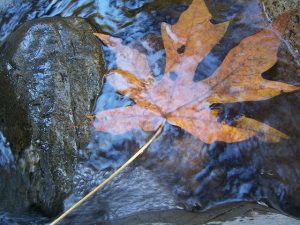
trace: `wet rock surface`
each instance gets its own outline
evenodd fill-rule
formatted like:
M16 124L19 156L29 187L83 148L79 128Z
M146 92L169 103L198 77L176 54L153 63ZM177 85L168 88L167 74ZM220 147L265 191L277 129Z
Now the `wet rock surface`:
M0 129L8 139L16 161L16 173L23 178L17 185L22 186L22 191L28 201L25 205L35 207L50 215L57 214L62 208L62 201L71 191L75 164L79 149L83 149L88 142L89 134L89 121L86 117L93 109L95 100L100 90L100 82L104 67L99 41L93 35L93 29L84 19L76 18L54 18L40 19L26 23L9 36L1 51L0 95L1 113ZM21 204L13 198L8 201L4 207L10 204Z
M289 22L285 36L285 38L288 42L294 55L295 58L296 56L300 65L300 10L300 1L298 0L291 0L287 1L277 0L261 0L261 2L262 6L265 11L266 14L271 20L288 11L294 11L294 14L290 22Z
M296 225L300 224L299 220L282 215L266 207L251 203L246 203L242 202L240 203L226 204L201 213L196 213L179 210L170 210L146 212L110 222L101 223L101 225L123 225L127 224L142 225L197 225L199 224L212 225L260 225L264 224L275 225L283 225L287 224L292 225ZM77 224L74 220L72 224Z
M268 14L271 18L272 18L276 17L289 10L292 10L299 9L300 5L299 1L297 0L291 0L287 1L281 0L260 0L260 1Z

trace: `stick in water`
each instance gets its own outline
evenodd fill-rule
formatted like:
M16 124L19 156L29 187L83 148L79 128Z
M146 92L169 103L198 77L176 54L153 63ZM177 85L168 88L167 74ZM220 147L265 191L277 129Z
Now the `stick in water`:
M55 220L51 223L49 224L51 225L55 225L62 221L65 217L82 204L99 190L103 187L117 175L122 171L136 159L139 155L143 154L143 153L155 139L161 132L163 128L163 124L162 124L155 133L143 147L138 151L126 162L109 177L79 201Z

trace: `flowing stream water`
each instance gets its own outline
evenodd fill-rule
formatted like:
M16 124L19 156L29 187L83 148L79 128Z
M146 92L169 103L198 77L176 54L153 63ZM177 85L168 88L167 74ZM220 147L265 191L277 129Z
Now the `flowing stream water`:
M179 128L167 124L159 137L134 165L123 172L107 186L68 218L65 224L89 224L92 220L94 224L114 220L145 211L184 209L203 210L226 203L242 201L261 202L294 216L300 217L300 93L294 93L276 97L269 100L257 102L245 102L216 106L221 109L223 120L232 121L240 115L246 115L286 132L291 138L274 144L260 141L256 138L237 143L216 142L210 145L205 144ZM0 45L3 44L8 35L18 27L27 21L42 17L63 16L61 17L77 16L86 18L98 32L103 32L123 39L124 43L137 45L146 52L155 79L159 79L163 73L165 62L165 52L161 45L160 27L162 22L173 24L177 22L179 16L190 5L190 0L62 0L10 0L3 3L0 13ZM70 207L73 203L106 178L144 144L149 137L148 133L135 130L122 135L113 135L101 133L93 133L89 144L82 155L82 162L78 164L74 181L75 187L74 192L65 202L66 208ZM195 77L195 81L203 80L216 70L230 49L235 46L245 37L258 32L267 20L262 8L256 0L206 0L207 4L213 16L212 23L232 21L225 35L199 65ZM300 68L289 47L283 44L282 51L286 53L275 66L264 74L264 78L296 84L300 82ZM95 111L134 104L131 100L117 94L111 86L105 84L95 107ZM47 219L35 213L12 218L4 209L0 214L0 224L34 224L44 223ZM1 170L9 169L14 163L13 157L4 136L0 132L0 164ZM106 61L108 69L115 67L114 56L108 48L104 47ZM188 175L191 170L195 174L192 178Z

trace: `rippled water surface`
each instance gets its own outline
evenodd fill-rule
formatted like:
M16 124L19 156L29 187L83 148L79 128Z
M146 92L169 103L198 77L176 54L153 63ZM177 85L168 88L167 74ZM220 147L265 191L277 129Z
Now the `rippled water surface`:
M226 202L243 201L261 201L279 210L300 217L300 93L292 93L278 96L269 100L254 102L243 102L216 106L221 110L220 118L229 122L244 115L265 123L287 134L291 137L278 143L263 142L255 137L245 141L230 144L218 142L208 145L198 140L180 128L167 124L162 133L141 158L130 168L125 171L80 209L70 217L69 222L88 223L88 221L100 222L104 220L111 220L147 210L184 209L203 210ZM145 53L155 79L160 80L164 70L165 56L160 33L161 22L176 23L180 15L190 4L191 0L174 0L170 1L152 0L77 0L32 1L12 0L5 3L0 15L0 43L3 43L10 33L26 21L41 17L66 16L77 16L86 18L98 32L103 32L123 39L124 43L134 47ZM94 131L77 171L74 181L75 191L64 203L68 207L104 179L149 139L151 134L137 129L125 134L113 135ZM198 66L194 81L198 82L210 76L218 67L230 49L237 45L244 38L259 31L267 20L258 2L254 0L207 0L206 2L213 16L212 23L231 21L227 33ZM266 79L277 80L296 85L300 83L300 68L287 45L281 44L279 63L263 74ZM109 84L104 83L102 92L96 104L95 111L135 104L129 98L121 96ZM1 146L4 142L1 134L0 153L0 166L5 169L12 159L6 146ZM114 54L104 45L107 66L110 70L116 66Z

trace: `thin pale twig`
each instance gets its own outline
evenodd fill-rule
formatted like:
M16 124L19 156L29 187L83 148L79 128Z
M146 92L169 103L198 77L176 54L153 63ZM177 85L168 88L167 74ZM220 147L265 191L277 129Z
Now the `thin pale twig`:
M162 124L155 133L142 148L141 148L126 162L109 177L95 188L79 201L70 208L50 224L51 225L55 225L62 221L66 216L81 205L88 199L93 195L99 190L103 187L117 175L121 172L129 165L139 156L144 153L144 152L155 139L161 132L164 124Z

